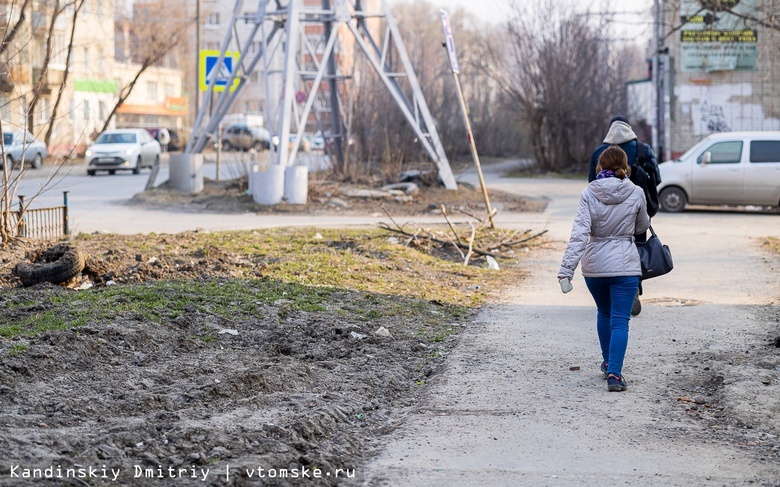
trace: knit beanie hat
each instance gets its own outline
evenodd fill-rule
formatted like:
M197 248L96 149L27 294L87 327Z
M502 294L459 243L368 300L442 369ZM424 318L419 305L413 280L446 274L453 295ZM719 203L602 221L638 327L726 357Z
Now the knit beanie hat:
M617 121L623 122L630 126L630 124L628 120L625 116L621 115L617 115L611 119L609 124L612 125L612 123L616 122Z

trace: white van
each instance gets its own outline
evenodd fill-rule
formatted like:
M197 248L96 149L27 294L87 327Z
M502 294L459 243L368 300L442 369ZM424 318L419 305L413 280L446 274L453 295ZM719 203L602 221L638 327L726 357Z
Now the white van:
M780 131L761 132L729 132L712 134L697 144L677 159L660 164L662 184L658 186L661 211L678 212L683 210L686 204L705 205L741 205L780 206Z

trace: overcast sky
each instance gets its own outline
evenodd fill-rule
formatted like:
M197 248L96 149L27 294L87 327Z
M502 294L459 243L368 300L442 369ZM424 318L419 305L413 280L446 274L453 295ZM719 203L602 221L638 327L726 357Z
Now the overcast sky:
M653 0L558 0L562 2L575 2L586 7L591 6L593 10L602 12L606 10L613 13L617 31L615 35L622 38L638 38L644 42L652 37L652 13ZM453 9L462 8L485 21L493 23L499 23L506 20L509 9L509 0L428 0L432 5L447 10L451 16ZM400 2L404 0L389 0L393 2ZM518 0L522 2L534 0Z

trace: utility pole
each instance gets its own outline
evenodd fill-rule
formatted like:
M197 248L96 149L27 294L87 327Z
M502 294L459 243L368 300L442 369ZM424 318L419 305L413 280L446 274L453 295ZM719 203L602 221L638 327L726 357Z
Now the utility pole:
M193 94L194 100L194 116L198 113L199 109L200 75L199 77L200 69L200 54L201 44L200 40L201 34L201 20L200 16L201 6L201 0L196 0L195 23L196 21L195 32L195 55L196 59L195 64L195 81Z
M656 124L656 151L662 161L665 157L665 149L664 145L665 137L665 129L664 124L665 120L664 105L664 77L662 74L663 65L662 60L662 49L663 41L662 37L661 0L654 0L654 29L653 42L654 46L653 67L653 80L655 84L656 102Z

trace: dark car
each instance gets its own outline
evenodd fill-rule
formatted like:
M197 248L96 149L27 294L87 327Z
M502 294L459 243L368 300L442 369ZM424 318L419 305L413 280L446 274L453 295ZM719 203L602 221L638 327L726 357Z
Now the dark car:
M235 124L227 127L223 130L221 140L222 150L228 151L233 150L245 150L254 149L258 151L270 148L270 134L267 129L260 127L255 127L244 124Z

